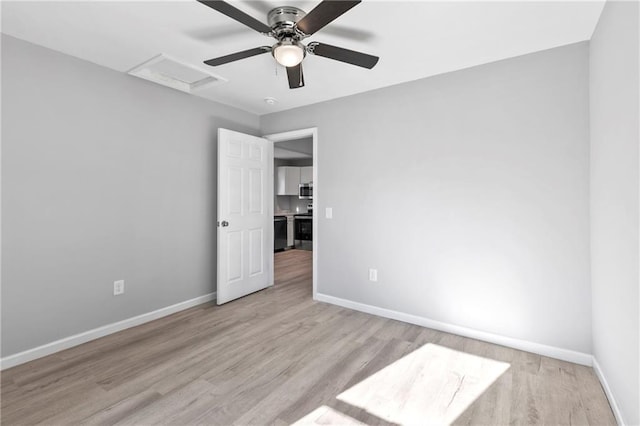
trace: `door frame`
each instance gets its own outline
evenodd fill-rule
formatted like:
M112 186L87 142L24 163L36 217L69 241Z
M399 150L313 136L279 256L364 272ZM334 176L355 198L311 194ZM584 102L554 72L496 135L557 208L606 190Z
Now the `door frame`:
M312 296L313 300L317 300L317 282L318 272L317 268L318 262L318 224L319 220L318 199L318 151L317 147L318 141L318 134L317 127L308 128L266 135L262 136L273 143L304 138L308 137L312 137L313 143L313 198L312 203L313 207L312 230ZM273 162L273 152L272 154L272 164Z

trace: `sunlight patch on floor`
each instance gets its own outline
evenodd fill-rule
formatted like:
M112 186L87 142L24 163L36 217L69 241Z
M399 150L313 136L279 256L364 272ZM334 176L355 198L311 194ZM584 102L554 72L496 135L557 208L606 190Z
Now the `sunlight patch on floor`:
M398 360L337 396L339 400L362 409L386 421L399 424L450 424L467 408L499 377L509 368L510 364L454 350L433 344L428 344Z
M301 419L295 424L363 424L357 418L357 412L364 412L380 420L382 424L421 425L447 425L453 422L509 368L510 364L466 353L429 343L389 365L343 392L335 398L342 404L353 408L348 415L325 405L320 407Z
M292 426L313 425L365 425L365 423L359 421L333 408L323 405L297 421Z

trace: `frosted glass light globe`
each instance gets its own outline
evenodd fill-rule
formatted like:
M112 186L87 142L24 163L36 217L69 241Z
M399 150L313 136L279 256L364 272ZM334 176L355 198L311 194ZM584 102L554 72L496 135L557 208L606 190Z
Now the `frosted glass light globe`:
M305 54L304 48L301 46L292 42L280 42L273 50L273 55L277 62L282 65L286 67L292 67L297 65L301 63L304 58Z

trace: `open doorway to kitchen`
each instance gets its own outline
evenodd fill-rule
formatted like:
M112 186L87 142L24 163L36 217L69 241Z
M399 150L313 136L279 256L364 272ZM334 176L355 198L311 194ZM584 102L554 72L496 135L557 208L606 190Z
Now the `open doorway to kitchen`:
M316 290L317 228L317 217L315 207L317 203L317 129L304 129L296 131L265 136L274 143L274 209L274 286L294 286L297 291L306 291L315 298Z

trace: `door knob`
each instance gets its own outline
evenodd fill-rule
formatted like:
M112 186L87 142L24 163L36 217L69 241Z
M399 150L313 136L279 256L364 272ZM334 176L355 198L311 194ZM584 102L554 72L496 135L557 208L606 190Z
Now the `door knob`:
M221 224L222 227L226 227L229 226L229 222L227 221L222 221Z

